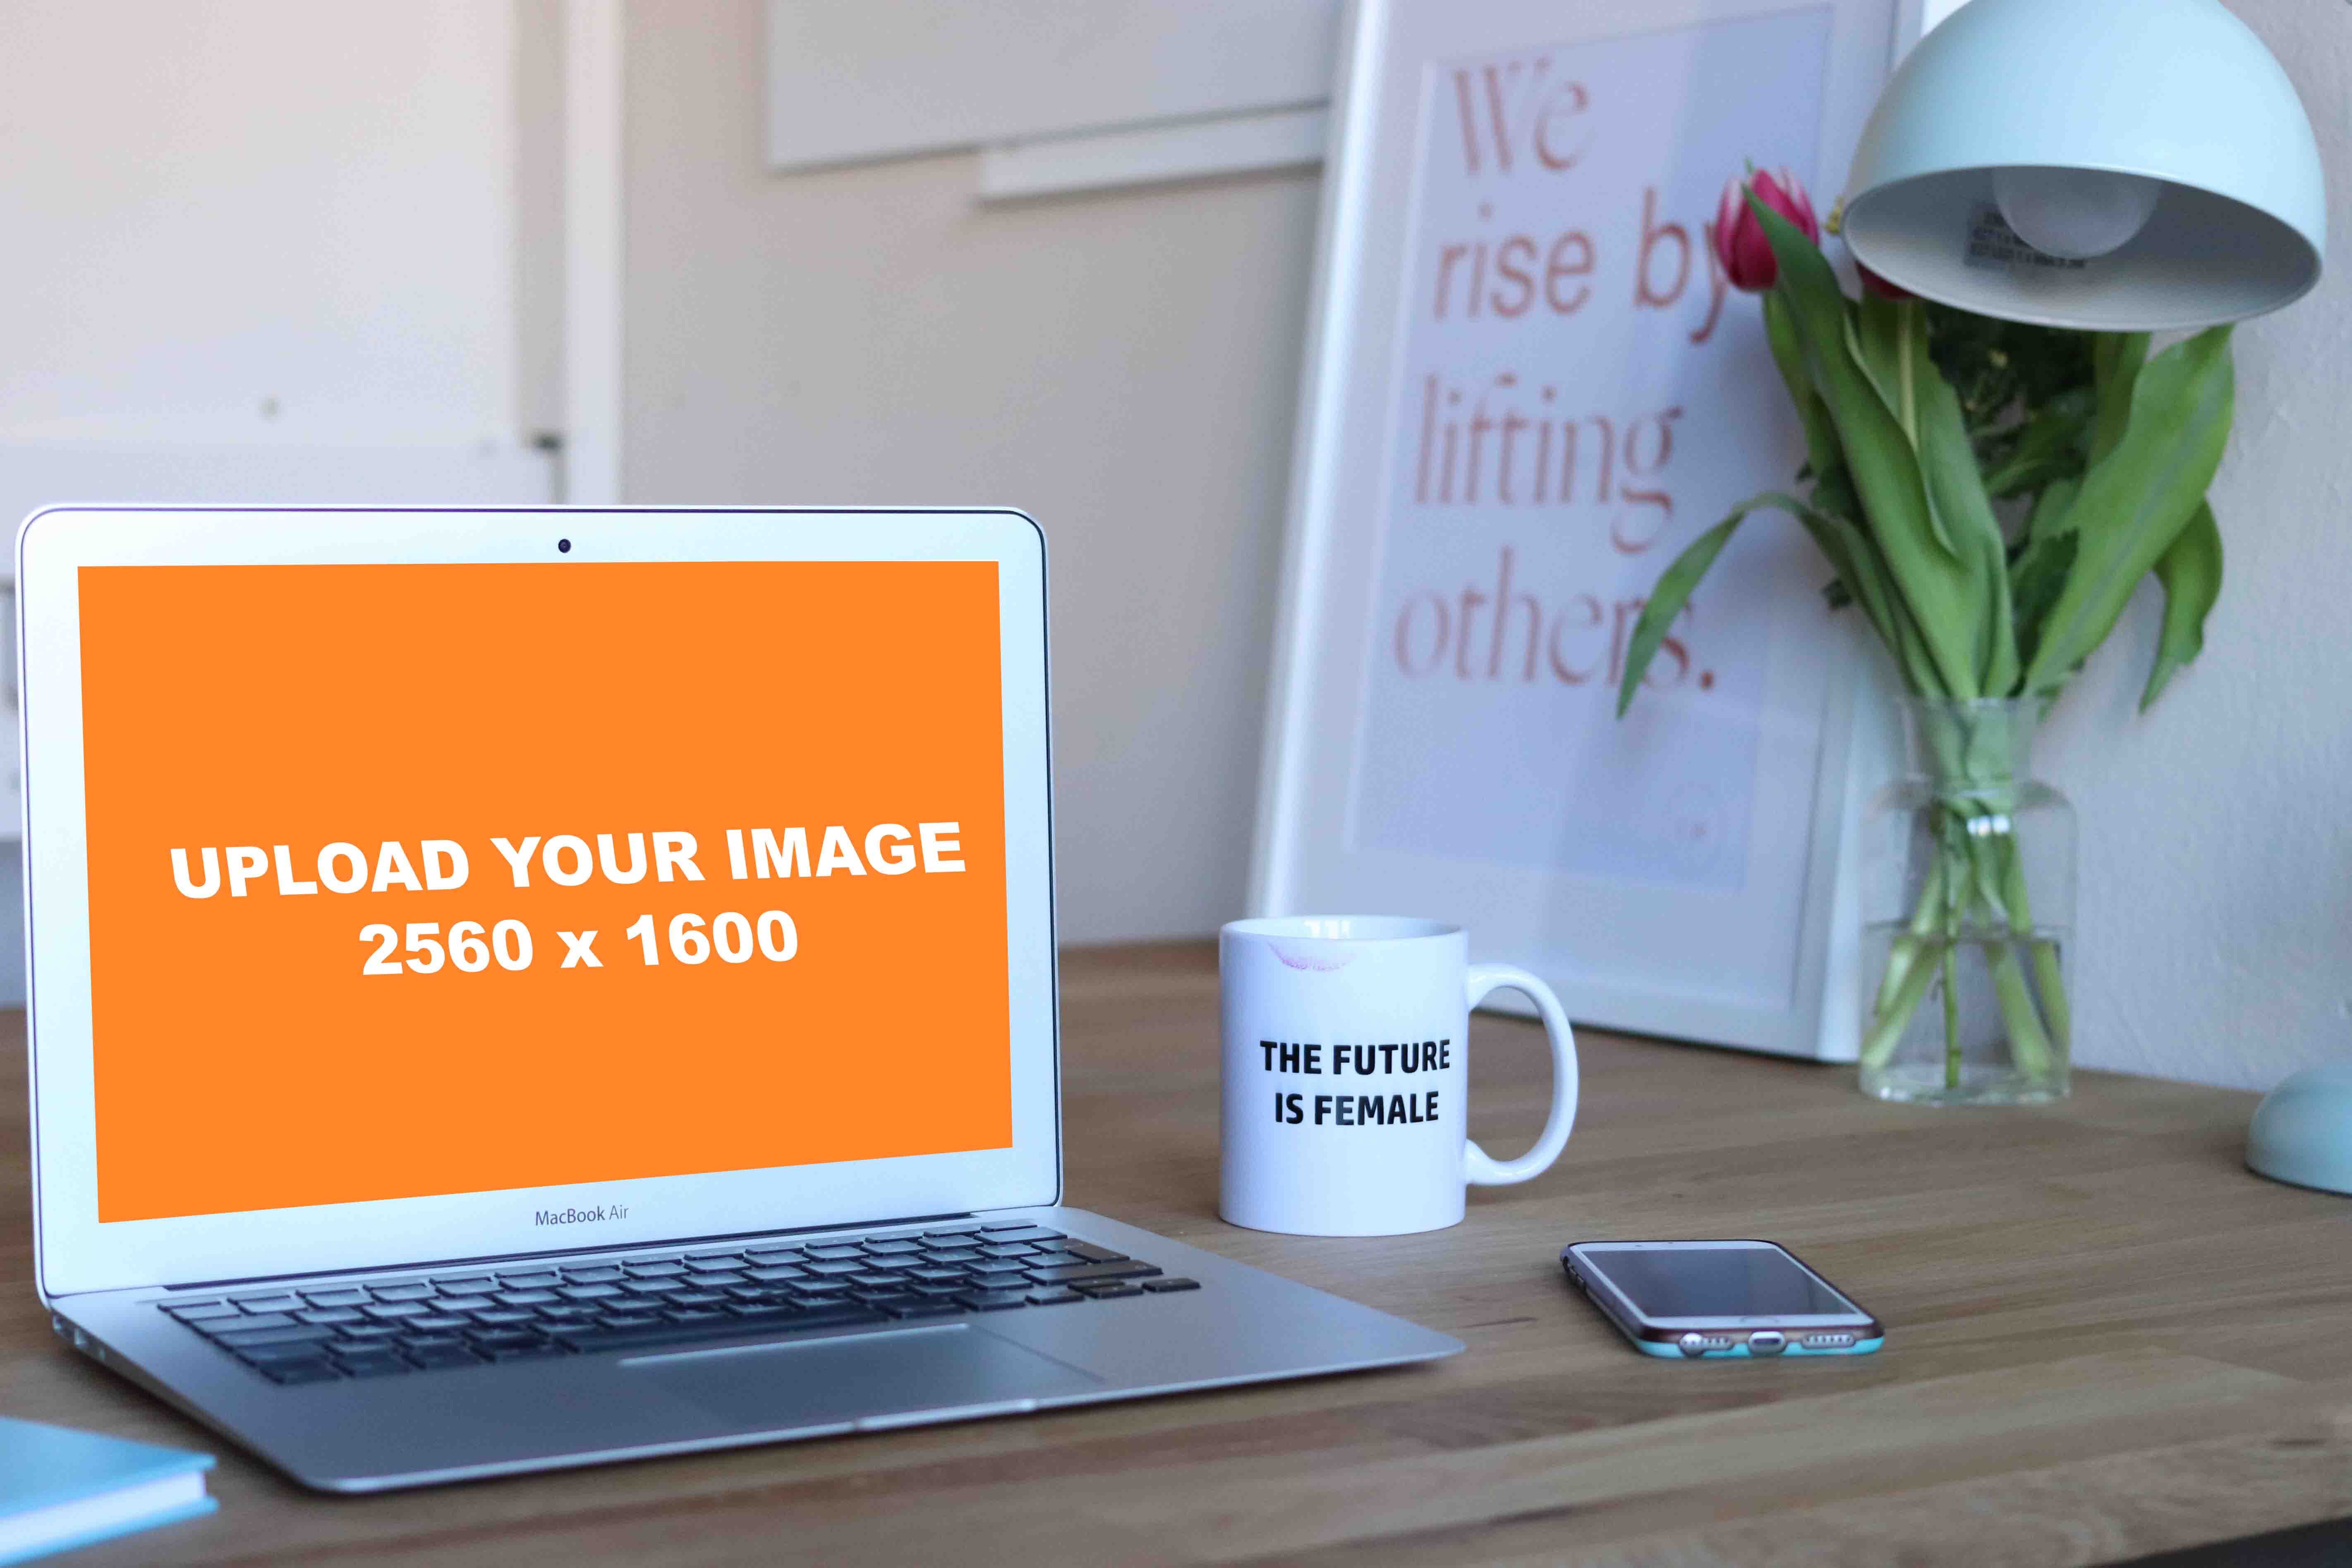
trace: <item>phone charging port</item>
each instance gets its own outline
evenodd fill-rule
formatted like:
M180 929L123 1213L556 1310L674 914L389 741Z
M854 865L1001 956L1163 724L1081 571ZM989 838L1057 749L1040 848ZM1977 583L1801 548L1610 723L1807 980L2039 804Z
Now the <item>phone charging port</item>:
M1762 1331L1750 1333L1747 1341L1749 1354L1756 1356L1778 1355L1785 1350L1787 1342L1784 1334L1776 1331Z

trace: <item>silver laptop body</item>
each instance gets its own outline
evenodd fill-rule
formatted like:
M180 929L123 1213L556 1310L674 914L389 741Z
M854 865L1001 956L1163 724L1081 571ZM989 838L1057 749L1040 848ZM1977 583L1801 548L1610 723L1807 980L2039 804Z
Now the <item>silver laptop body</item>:
M1052 1408L1436 1359L1463 1348L1454 1339L1062 1203L1044 682L1044 548L1034 524L1014 512L73 509L37 514L20 535L37 1279L59 1336L313 1489L357 1492ZM820 563L811 616L860 581L932 583L940 561L993 566L979 609L1002 627L1003 832L973 811L924 837L870 828L868 860L1003 857L1008 1020L1001 1040L1009 1135L941 1133L937 1149L751 1169L671 1170L488 1191L439 1191L423 1155L423 1184L336 1203L236 1208L229 1197L177 1199L174 1183L228 1192L268 1123L188 1131L160 1121L141 1079L93 1069L93 1036L121 1062L165 1046L139 1037L144 994L113 993L115 905L141 899L202 941L254 910L479 913L393 880L333 901L349 867L293 839L267 868L222 844L246 905L203 894L197 822L164 884L161 839L113 869L119 823L167 822L176 798L122 788L148 675L166 686L211 656L195 610L170 658L140 665L109 627L170 624L184 584L264 604L281 583L350 584L353 617L441 582L518 585L516 624L556 626L576 584L641 582L656 625L665 594L713 565L793 586L793 568ZM671 987L696 977L767 976L791 922L719 926L663 949L648 925L642 956ZM536 916L523 937L465 949L435 921L431 945L402 973L488 984L561 955ZM735 871L746 892L801 898L797 943L814 955L831 891ZM584 942L608 971L640 962L616 917ZM566 896L518 863L509 900L561 914ZM730 892L715 826L698 839L703 904ZM353 992L336 975L321 996L439 997L413 976ZM107 1119L198 1150L177 1165ZM477 850L473 889L506 888L507 868ZM689 1035L643 1057L648 1074L697 1046ZM365 1142L378 1131L362 1114L326 1144ZM263 1053L274 1001L249 987ZM267 902L302 890L327 877L319 903ZM305 1050L334 1050L332 1016ZM425 616L471 636L457 610ZM282 566L349 576L268 576Z

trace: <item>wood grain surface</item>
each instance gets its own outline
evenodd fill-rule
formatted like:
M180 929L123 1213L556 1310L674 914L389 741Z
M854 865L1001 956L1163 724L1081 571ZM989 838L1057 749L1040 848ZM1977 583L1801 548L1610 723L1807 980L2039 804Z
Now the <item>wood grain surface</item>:
M352 1500L310 1496L54 1341L33 1292L24 1098L12 1068L0 1097L0 1413L218 1452L217 1516L79 1552L73 1563L391 1563L476 1564L1331 1561L1350 1566L1479 1562L1674 1564L2089 1564L2352 1514L2352 1201L2264 1183L2240 1163L2252 1096L2086 1072L2064 1106L1977 1113L1881 1106L1858 1097L1850 1070L1586 1033L1581 1121L1559 1166L1524 1187L1475 1191L1461 1227L1412 1237L1328 1241L1239 1231L1216 1219L1216 992L1213 948L1187 944L1076 952L1065 960L1067 1200L1432 1325L1465 1340L1467 1354L1422 1368ZM1566 1288L1554 1258L1568 1239L1764 1237L1790 1245L1887 1322L1887 1349L1853 1360L1685 1363L1643 1359ZM1532 1024L1482 1016L1472 1031L1473 1132L1500 1154L1533 1139L1547 1099L1542 1037Z

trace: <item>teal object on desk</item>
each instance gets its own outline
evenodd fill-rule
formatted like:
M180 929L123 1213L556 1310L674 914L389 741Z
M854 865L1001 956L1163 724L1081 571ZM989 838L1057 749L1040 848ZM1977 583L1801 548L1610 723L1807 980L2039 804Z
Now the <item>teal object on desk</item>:
M2305 1069L2288 1078L2259 1104L2250 1131L2246 1164L2257 1173L2294 1184L2352 1195L2352 1063L2332 1063Z
M0 1417L0 1564L10 1564L214 1511L218 1504L205 1490L205 1474L215 1462L211 1455L148 1445L58 1426Z
M2286 306L2317 283L2326 240L2325 176L2308 116L2285 72L2255 35L2218 0L1970 0L1920 40L1881 95L1853 161L1841 232L1858 262L1914 293L1980 314L2050 326L2115 331L2185 329L2245 319Z

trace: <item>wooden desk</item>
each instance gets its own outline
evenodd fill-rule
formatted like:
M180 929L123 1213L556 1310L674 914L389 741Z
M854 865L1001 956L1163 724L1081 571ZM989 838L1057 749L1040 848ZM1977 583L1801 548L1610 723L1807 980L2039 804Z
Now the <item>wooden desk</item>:
M1238 1231L1216 1220L1216 1011L1213 951L1193 945L1076 953L1065 966L1068 1199L1445 1330L1469 1352L1427 1368L350 1500L308 1496L53 1341L31 1293L22 1096L10 1068L0 1110L0 1412L218 1452L216 1517L77 1554L72 1563L396 1562L494 1564L1201 1561L1269 1556L1368 1565L1497 1560L1701 1563L2090 1563L2352 1514L2352 1201L2263 1183L2239 1163L2252 1097L2090 1073L2059 1109L1975 1113L1880 1107L1857 1097L1850 1070L1587 1035L1582 1121L1559 1167L1528 1186L1476 1193L1459 1229L1387 1240L1309 1240ZM1717 1236L1785 1239L1889 1323L1889 1349L1869 1359L1688 1364L1641 1359L1563 1286L1554 1254L1567 1238ZM1544 1101L1543 1046L1532 1025L1481 1017L1473 1033L1474 1130L1493 1149L1515 1152L1535 1134Z

